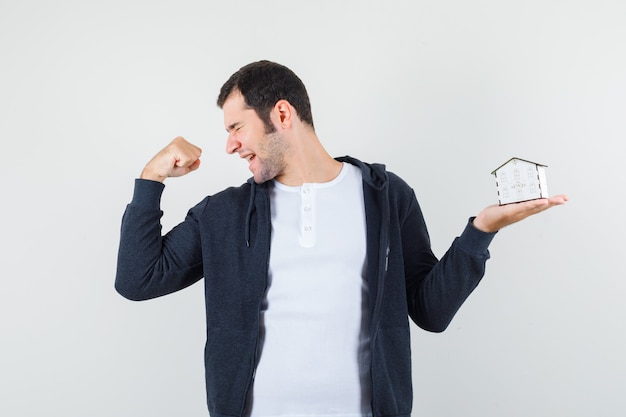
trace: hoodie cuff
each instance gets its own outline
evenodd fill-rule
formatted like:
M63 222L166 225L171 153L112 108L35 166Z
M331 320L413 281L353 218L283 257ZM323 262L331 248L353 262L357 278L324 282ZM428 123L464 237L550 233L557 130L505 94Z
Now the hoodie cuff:
M488 247L495 236L497 232L492 232L490 233L482 231L473 226L473 221L476 217L470 217L463 232L459 238L459 243L463 248L469 252L479 254L488 254Z
M130 204L136 206L140 206L148 208L160 209L161 196L165 187L164 184L156 181L141 179L135 179L135 186L132 200Z

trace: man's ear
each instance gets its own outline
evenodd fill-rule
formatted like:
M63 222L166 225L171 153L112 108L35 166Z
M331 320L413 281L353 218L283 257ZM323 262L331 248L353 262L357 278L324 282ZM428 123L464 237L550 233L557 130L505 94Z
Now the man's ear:
M274 109L275 113L278 117L278 122L280 126L284 129L291 127L295 116L295 110L291 104L287 100L281 99L275 104Z

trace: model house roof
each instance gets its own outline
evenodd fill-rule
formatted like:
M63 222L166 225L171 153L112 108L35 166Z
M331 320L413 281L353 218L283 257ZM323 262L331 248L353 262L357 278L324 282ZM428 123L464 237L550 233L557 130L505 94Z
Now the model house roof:
M515 157L512 157L504 163L492 171L491 174L495 174L498 170L509 163L514 160L517 160L529 163L534 164L538 166L547 167L547 165L542 164L524 159Z

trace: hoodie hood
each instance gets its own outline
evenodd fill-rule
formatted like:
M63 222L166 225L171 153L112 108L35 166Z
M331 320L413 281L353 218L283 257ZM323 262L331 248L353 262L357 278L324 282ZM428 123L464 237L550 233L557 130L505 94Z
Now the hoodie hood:
M343 156L335 158L338 162L347 162L360 168L362 173L363 180L375 189L380 190L386 186L388 182L388 175L384 164L375 163L371 164L365 163L357 159L350 156Z

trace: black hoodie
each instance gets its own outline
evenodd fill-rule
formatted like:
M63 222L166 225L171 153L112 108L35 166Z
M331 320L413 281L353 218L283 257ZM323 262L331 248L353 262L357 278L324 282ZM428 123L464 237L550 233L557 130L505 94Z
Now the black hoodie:
M123 216L115 287L120 294L131 300L143 300L157 297L183 289L204 277L206 307L207 337L205 349L206 385L208 408L212 417L245 416L247 395L254 379L261 304L266 292L270 245L271 222L268 183L257 184L251 179L241 186L228 188L205 199L189 211L185 220L162 237L160 199L165 186L161 183L137 179L133 197ZM434 332L444 331L457 311L482 278L489 255L488 247L495 233L483 233L469 224L439 261L432 252L427 229L413 190L401 179L378 164L367 164L348 156L336 159L358 166L362 172L367 229L367 277L369 289L372 412L374 416L410 416L412 405L412 389L409 317L421 328Z

